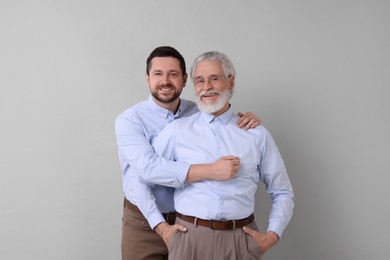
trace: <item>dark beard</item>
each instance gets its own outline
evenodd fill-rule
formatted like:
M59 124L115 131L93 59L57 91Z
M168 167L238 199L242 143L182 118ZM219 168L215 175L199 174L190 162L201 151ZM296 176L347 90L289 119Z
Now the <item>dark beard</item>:
M163 103L167 104L172 102L176 100L176 99L180 97L181 91L175 91L173 95L169 98L167 100L164 96L160 96L158 93L158 90L155 91L151 93L154 98L158 101L162 103Z

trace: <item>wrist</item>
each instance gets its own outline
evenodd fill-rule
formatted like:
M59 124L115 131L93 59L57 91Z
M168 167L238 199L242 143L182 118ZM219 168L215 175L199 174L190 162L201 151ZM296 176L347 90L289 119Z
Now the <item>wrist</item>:
M156 233L162 237L164 231L167 226L169 226L169 224L168 223L164 221L165 222L162 222L157 225L156 225L155 229Z
M210 179L210 176L212 176L214 164L192 164L189 169L185 180L185 183L189 183L201 181L205 180Z
M204 178L207 180L214 180L215 174L217 170L216 164L214 163L209 163L211 164L206 164L205 174Z
M268 231L266 235L268 239L269 238L271 240L272 246L276 245L277 244L279 240L279 236L276 232L270 231Z

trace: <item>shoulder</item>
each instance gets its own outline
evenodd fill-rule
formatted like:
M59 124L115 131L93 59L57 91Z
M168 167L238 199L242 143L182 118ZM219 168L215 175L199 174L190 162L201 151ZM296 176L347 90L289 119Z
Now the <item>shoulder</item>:
M139 115L148 111L149 109L149 108L146 101L142 101L130 107L123 111L116 117L116 121L127 120L136 120L140 118L140 116Z
M181 116L182 117L186 117L198 112L199 111L195 102L183 99L181 99L181 106L183 110Z
M193 101L188 100L184 99L180 99L184 106L185 105L187 107L196 107L196 103Z
M266 139L272 138L271 134L270 133L265 126L261 125L259 125L259 126L245 130L243 130L248 136L252 136L252 138L258 142L265 142L268 140Z
M265 126L261 125L258 126L247 130L248 131L252 133L260 136L264 136L269 135L269 132Z

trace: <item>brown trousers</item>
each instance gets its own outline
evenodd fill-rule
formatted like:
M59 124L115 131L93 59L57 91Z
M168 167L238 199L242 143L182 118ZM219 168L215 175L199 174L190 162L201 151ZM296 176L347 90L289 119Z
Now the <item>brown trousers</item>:
M169 260L217 260L221 259L228 260L240 260L261 259L261 253L258 245L254 238L243 232L242 227L234 230L213 230L207 227L199 226L195 226L194 224L184 221L179 218L176 218L176 223L186 226L188 229L187 233L179 232L168 242L169 256ZM258 231L255 221L247 225L249 227Z
M121 250L122 250L122 260L168 260L168 251L166 246L162 239L155 231L151 229L146 219L140 212L136 212L124 206L123 214Z

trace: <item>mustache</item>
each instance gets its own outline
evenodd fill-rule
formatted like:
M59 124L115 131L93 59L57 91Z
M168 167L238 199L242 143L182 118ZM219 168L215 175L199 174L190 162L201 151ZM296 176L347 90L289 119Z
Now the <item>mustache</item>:
M215 90L203 90L205 91L201 91L199 94L200 97L202 97L206 95L219 95L219 92Z
M159 88L173 88L175 87L171 84L169 83L167 84L163 84L159 85Z

